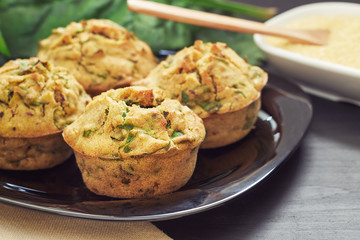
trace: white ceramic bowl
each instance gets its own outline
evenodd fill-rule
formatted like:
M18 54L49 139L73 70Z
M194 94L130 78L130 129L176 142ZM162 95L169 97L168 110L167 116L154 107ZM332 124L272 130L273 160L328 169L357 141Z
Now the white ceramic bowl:
M255 34L254 39L256 44L266 55L270 64L282 74L291 78L300 84L306 91L319 96L338 101L345 101L360 105L360 70L336 64L315 59L308 57L269 45L264 41L265 35ZM304 5L294 8L278 15L265 22L265 24L275 26L282 26L297 19L317 15L356 15L360 16L360 4L339 2L323 2Z

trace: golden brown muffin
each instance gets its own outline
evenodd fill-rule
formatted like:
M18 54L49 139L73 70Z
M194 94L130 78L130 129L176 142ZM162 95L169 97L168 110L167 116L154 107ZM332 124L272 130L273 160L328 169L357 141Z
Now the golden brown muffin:
M74 121L85 109L86 104L91 100L83 88L66 69L58 67L54 67L48 62L36 58L20 59L9 61L0 68L0 168L15 170L31 170L49 168L61 163L67 159L71 154L71 150L62 139L61 132L64 127Z
M206 130L206 138L200 148L211 148L224 146L239 140L248 134L256 121L258 112L260 108L260 97L261 91L267 80L267 75L263 70L258 67L250 65L246 62L224 43L204 43L198 39L193 46L185 48L174 55L161 62L145 79L135 82L134 85L141 85L153 88L159 88L164 90L168 97L178 100L190 108L203 119Z
M196 163L198 148L205 136L205 129L201 119L187 107L182 105L177 100L165 99L162 92L141 87L129 87L120 89L107 91L98 96L88 105L84 114L72 124L65 128L63 135L66 142L73 148L79 168L86 186L93 192L99 195L121 198L128 198L147 197L166 193L174 191L185 185L192 175Z
M133 33L128 31L116 23L109 20L99 19L92 19L87 21L73 22L64 28L60 28L54 29L49 37L39 42L39 48L38 57L49 60L57 65L65 67L71 70L76 79L82 84L86 91L94 95L98 94L109 89L127 86L133 81L138 80L146 76L157 65L157 60L154 56L149 46L144 42L138 39Z

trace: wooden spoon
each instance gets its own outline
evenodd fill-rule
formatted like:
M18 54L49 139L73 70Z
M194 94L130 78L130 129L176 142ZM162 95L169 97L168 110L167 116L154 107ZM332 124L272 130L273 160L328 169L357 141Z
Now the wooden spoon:
M206 27L219 29L253 34L256 33L268 35L285 38L290 40L293 42L318 45L323 45L327 44L329 34L329 30L297 30L271 26L268 26L260 22L241 19L217 14L198 11L149 1L143 0L127 0L128 7L131 11L174 21Z

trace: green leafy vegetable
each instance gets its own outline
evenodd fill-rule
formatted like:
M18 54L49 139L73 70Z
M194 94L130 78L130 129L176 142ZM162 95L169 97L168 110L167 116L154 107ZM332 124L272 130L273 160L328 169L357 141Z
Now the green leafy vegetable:
M174 138L179 137L184 135L182 131L174 131L171 136L171 138Z
M126 141L126 144L128 144L133 141L136 135L132 133L129 133Z
M184 92L186 91L182 91L181 93L182 99L182 103L187 104L189 100L189 96Z
M162 49L175 50L192 45L196 39L213 42L218 41L225 42L242 56L247 56L251 62L260 63L264 57L261 52L253 42L252 35L204 28L200 27L176 22L164 20L154 17L130 12L127 8L126 0L104 0L100 1L96 0L0 0L0 56L0 63L4 63L9 57L14 58L35 56L38 50L38 41L47 37L51 34L51 30L58 27L63 27L67 25L72 21L77 21L95 18L102 18L109 19L118 23L129 30L134 32L137 37L149 44L156 54ZM201 0L196 1L184 0L154 0L158 2L189 8L200 10L211 11L228 15L241 14L252 17L266 17L271 16L271 11L253 6L222 0ZM265 14L264 16L253 12L259 11Z
M13 0L0 0L0 29L5 39L12 57L23 57L36 55L38 47L38 41L47 37L51 34L51 30L56 27L65 26L72 21L78 21L82 19L87 19L95 17L105 17L102 11L111 8L113 4L122 2L124 5L127 1L119 0L114 1L110 0L103 0L101 1L95 0Z
M241 91L237 90L236 92L235 90L235 93L240 95L244 98L246 98L246 96L243 91Z
M95 132L97 130L89 129L88 130L84 130L83 133L83 135L82 136L87 138L88 137L89 137L91 133Z
M222 106L222 104L218 101L214 101L210 102L203 102L201 105L202 108L206 111L212 113L217 112Z
M128 131L132 130L134 127L134 125L126 123L125 124L121 124L116 126L117 128L124 129Z
M38 101L34 101L29 104L32 106L40 106L44 104L44 103Z
M123 149L123 150L125 153L129 153L131 151L131 147L130 149L129 145L125 145Z
M125 153L129 153L131 150L130 146L129 145L134 139L136 136L136 134L134 134L130 132L129 132L128 136L126 140L126 142L123 148L123 150Z
M123 112L122 114L122 118L125 119L127 115L127 112Z
M6 57L10 57L10 53L8 49L5 41L2 34L1 29L0 30L0 53L5 55Z
M242 130L246 130L252 127L257 116L250 116L252 117L247 116L245 120L246 121L242 128Z

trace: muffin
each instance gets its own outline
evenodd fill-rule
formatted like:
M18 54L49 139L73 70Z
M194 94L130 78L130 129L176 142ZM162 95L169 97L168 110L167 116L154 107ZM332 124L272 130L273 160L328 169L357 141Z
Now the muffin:
M72 154L72 150L64 141L61 134L63 128L74 121L85 109L86 104L91 100L83 88L66 69L52 66L49 62L35 58L29 59L22 59L12 60L3 65L0 70L0 168L12 170L32 170L50 168L63 162Z
M230 48L224 43L207 43L197 40L194 45L183 49L160 63L146 78L134 83L134 85L141 85L152 88L159 88L165 91L167 97L178 100L194 111L197 115L203 119L206 130L206 137L200 148L214 148L224 146L230 144L239 140L246 136L253 127L256 120L261 103L260 97L262 89L267 81L267 74L259 67L250 65L239 56Z
M138 39L133 33L128 31L116 23L109 20L99 19L92 19L87 21L73 22L64 28L60 28L54 29L49 37L39 42L39 50L37 56L43 59L51 61L55 64L70 69L74 76L83 86L88 93L95 95L100 93L109 89L127 86L133 81L141 79L147 76L150 71L157 65L157 60L154 56L149 46L144 42Z
M82 174L83 180L88 189L98 195L103 195L118 198L136 198L149 197L174 191L185 185L192 175L196 163L198 148L205 136L205 129L201 119L187 107L174 100L166 98L163 92L142 87L127 87L105 92L98 96L87 106L85 112L73 123L65 128L63 134L65 140L74 150L77 163Z

